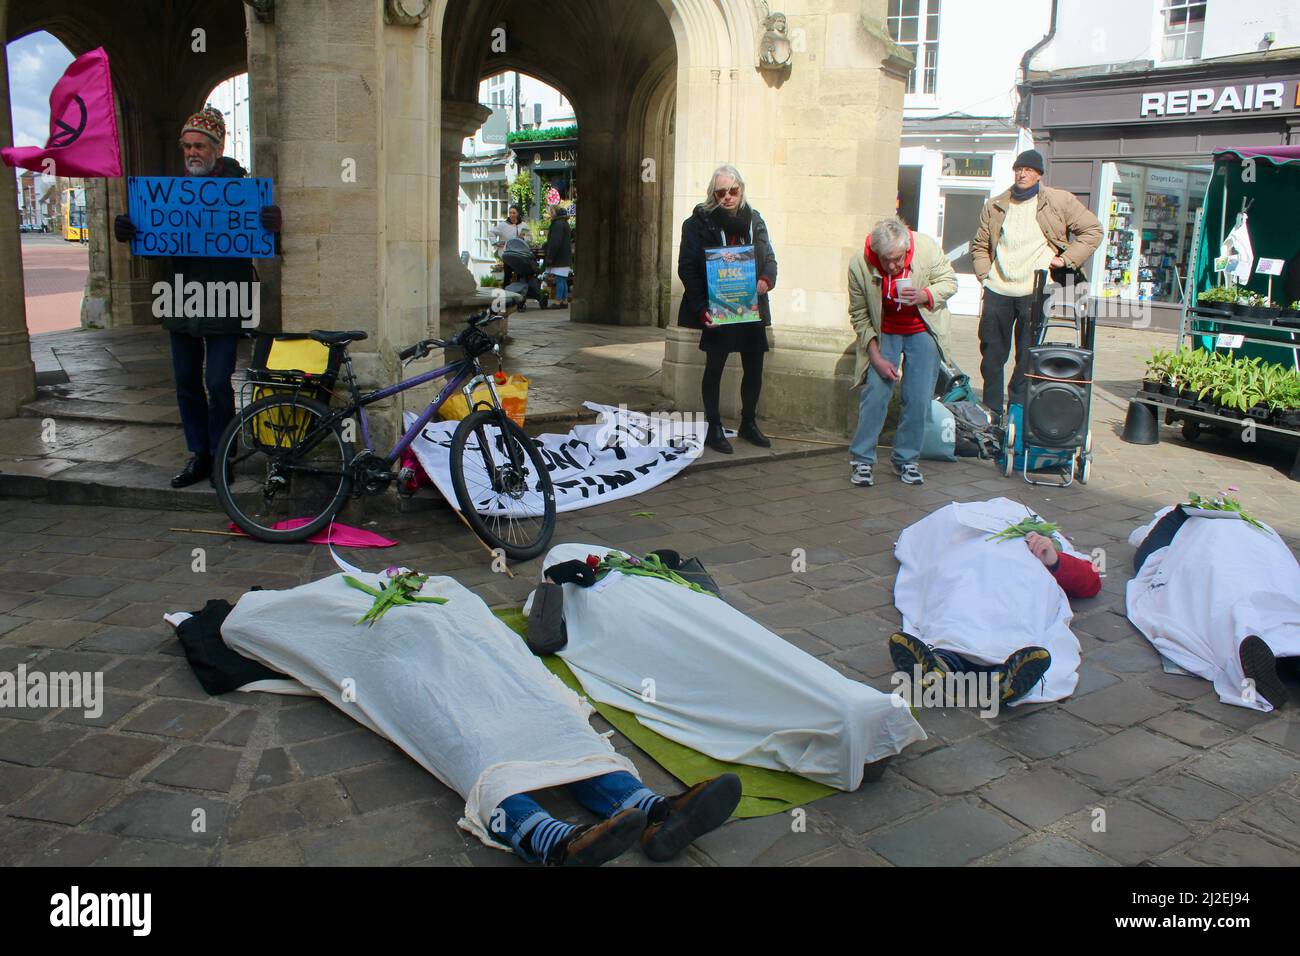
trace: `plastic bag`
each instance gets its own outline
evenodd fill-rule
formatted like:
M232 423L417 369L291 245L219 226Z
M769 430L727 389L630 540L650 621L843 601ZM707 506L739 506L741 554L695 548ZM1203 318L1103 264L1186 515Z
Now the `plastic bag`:
M525 421L529 380L523 375L516 374L508 377L505 383L495 385L497 394L508 417L516 424L522 428ZM469 410L463 395L458 393L449 397L438 412L442 420L461 420L468 416ZM473 399L476 406L479 402L490 403L490 394L486 385L481 385L473 391Z

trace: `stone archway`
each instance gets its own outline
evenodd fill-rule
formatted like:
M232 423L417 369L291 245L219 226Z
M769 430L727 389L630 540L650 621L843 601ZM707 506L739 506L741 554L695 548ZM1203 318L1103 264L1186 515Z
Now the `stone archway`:
M579 129L578 160L579 221L575 258L580 278L572 309L573 321L652 326L662 324L661 234L668 224L674 156L666 142L665 105L673 100L677 45L666 10L657 2L630 3L625 0L556 0L544 6L523 0L447 0L443 24L443 110L471 116L481 78L508 69L530 74L562 91L574 106ZM444 281L461 281L459 262L444 248ZM442 243L455 239L444 215ZM642 176L644 159L653 161L654 176Z
M143 0L130 4L104 4L73 0L0 0L0 36L5 43L41 29L52 34L75 56L101 45L108 51L112 67L125 175L180 173L175 141L181 124L196 103L222 76L242 69L246 56L243 5L226 0ZM88 197L91 312L106 325L153 324L150 291L157 266L148 260L132 259L125 248L109 240L112 218L126 208L125 179L92 181ZM0 282L0 381L0 416L14 413L18 405L34 396L34 382L24 370L31 367L21 284L21 259L15 238L11 249L7 212L0 212ZM12 137L7 93L0 104L0 136L7 144ZM203 29L202 43L196 43L195 29ZM0 55L0 65L7 80L7 63Z

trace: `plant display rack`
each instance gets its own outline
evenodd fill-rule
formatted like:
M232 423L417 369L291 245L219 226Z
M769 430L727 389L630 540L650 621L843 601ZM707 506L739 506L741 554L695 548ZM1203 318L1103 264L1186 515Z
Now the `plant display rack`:
M1267 423L1254 415L1216 405L1207 394L1204 399L1189 399L1181 394L1155 393L1142 389L1132 399L1164 412L1164 423L1170 425L1181 423L1184 437L1193 442L1207 429L1239 433L1251 428L1295 445L1296 457L1290 471L1291 478L1300 482L1300 427ZM1300 348L1300 328L1276 324L1273 318L1256 318L1231 314L1227 309L1202 307L1193 303L1194 290L1190 281L1185 292L1176 349L1186 344L1196 347L1199 339L1224 333L1242 336L1241 343L1284 348ZM1196 276L1196 253L1199 243L1193 242L1189 275ZM1197 210L1195 234L1202 228L1202 210ZM1254 334L1265 328L1275 336L1267 339Z

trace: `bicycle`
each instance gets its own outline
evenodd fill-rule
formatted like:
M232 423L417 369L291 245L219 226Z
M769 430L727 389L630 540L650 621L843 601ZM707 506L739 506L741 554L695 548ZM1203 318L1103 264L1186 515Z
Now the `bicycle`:
M394 464L451 395L461 390L471 411L456 428L450 444L450 472L460 512L481 540L515 560L527 560L545 551L554 532L556 509L554 489L546 463L532 440L505 414L490 376L484 373L478 357L490 353L500 354L499 344L482 329L503 316L482 312L468 318L467 328L449 340L425 339L397 353L403 368L439 349L459 349L463 358L389 387L363 393L358 389L347 345L368 338L364 331L306 333L309 338L342 351L339 363L350 400L339 408L295 392L277 392L250 403L229 423L220 440L213 465L215 490L222 507L237 526L254 538L270 542L300 542L327 526L351 496L380 494L394 481L410 480L405 470L393 472ZM373 452L365 406L442 377L450 379L385 457ZM479 384L486 385L490 400L476 402L472 393ZM360 433L362 448L354 453L351 435Z

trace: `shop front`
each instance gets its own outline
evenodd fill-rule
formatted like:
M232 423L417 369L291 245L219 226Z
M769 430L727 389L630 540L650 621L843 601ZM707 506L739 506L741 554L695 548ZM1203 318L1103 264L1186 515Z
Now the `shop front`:
M1047 163L1046 182L1074 193L1099 217L1105 240L1087 267L1091 310L1101 324L1177 329L1188 272L1194 225L1213 171L1212 151L1219 146L1276 146L1300 142L1300 57L1267 56L1187 67L1093 76L1031 78L1029 117L1034 138Z

